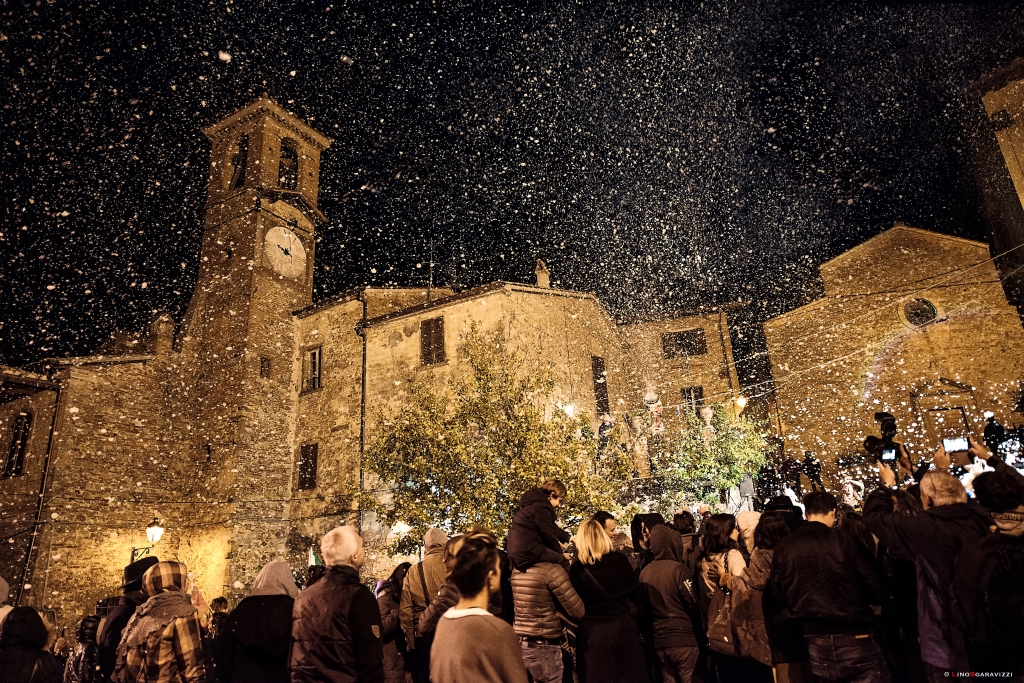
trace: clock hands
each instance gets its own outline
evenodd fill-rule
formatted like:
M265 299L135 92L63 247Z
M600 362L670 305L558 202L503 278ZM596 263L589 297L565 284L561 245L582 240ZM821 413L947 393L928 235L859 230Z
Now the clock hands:
M284 253L284 255L290 258L292 256L291 255L290 251L286 248L278 244L278 248Z

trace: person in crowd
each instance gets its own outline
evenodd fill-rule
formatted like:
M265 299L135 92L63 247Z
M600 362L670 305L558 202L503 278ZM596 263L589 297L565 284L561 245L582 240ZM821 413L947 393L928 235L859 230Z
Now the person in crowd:
M632 552L633 548L629 535L618 529L615 518L611 513L604 511L599 511L592 516L592 519L602 524L612 541L615 550L628 554Z
M700 536L696 532L696 522L694 516L691 512L685 510L674 515L673 520L673 528L681 535L682 551L682 561L688 568L692 577L696 563L701 551L700 544Z
M601 524L609 536L616 532L617 525L614 517L610 512L604 511L598 511L592 515L591 519Z
M779 495L769 500L765 507L764 512L774 511L783 513L787 523L792 531L796 530L800 526L804 520L802 510L799 506L795 505L790 497L785 495Z
M781 482L778 474L772 462L768 461L760 469L756 478L756 494L762 503L768 501L781 493Z
M161 561L149 568L142 577L142 586L147 599L129 620L117 649L113 680L117 683L162 683L166 681L181 681L189 683L206 683L212 676L212 666L207 666L202 644L200 616L189 595L185 593L185 583L188 571L185 564L177 561Z
M365 561L363 542L354 526L340 526L329 531L321 541L322 556L328 569L323 578L295 598L292 615L291 648L290 653L291 683L379 683L384 681L383 651L380 614L373 593L360 582L359 572Z
M76 637L77 643L64 668L64 683L101 683L101 674L99 669L97 635L100 619L97 615L89 615L80 620L76 630Z
M948 457L940 444L933 459L937 469L929 471L921 479L919 493L922 509L921 515L911 516L895 513L891 488L896 482L896 475L888 465L879 462L880 476L883 486L872 492L865 501L863 517L870 530L889 550L914 562L917 577L918 638L928 680L944 679L946 672L956 664L956 655L949 631L949 590L953 580L954 563L963 546L979 541L987 534L991 519L981 506L968 502L967 493L959 480L944 469L948 466ZM971 446L976 457L983 457L972 440Z
M13 607L8 602L9 599L10 587L7 581L0 577L0 624Z
M227 599L221 595L211 601L209 607L209 614L207 622L207 628L208 636L212 639L217 639L221 634L228 618L229 610L229 605Z
M711 516L705 524L702 542L703 546L702 555L699 564L698 596L703 617L707 622L707 611L712 596L719 585L721 576L726 573L739 576L745 568L746 564L738 545L739 533L734 515L719 513Z
M801 499L801 482L800 477L802 468L800 463L792 458L787 458L783 463L780 469L780 473L784 484L791 488L797 499Z
M463 536L455 557L451 580L461 597L455 607L446 611L438 623L430 657L431 666L430 673L432 683L463 683L476 681L494 683L526 683L528 679L524 662L513 628L506 622L490 613L487 608L490 600L490 594L500 589L501 569L497 544L492 532L476 529Z
M650 542L654 558L641 573L640 580L647 590L653 624L653 645L666 683L691 683L699 657L699 637L703 632L698 603L693 589L692 568L683 562L683 546L680 534L666 526L657 526L650 532Z
M558 613L563 613L575 624L585 615L583 602L572 586L567 572L561 565L542 561L523 571L514 568L511 577L515 616L514 630L518 637L523 659L535 683L559 683L563 677L563 661L561 643L564 629ZM595 516L594 521L601 523Z
M307 569L307 574L304 588L308 589L310 587L323 577L327 570L326 565L309 565Z
M443 555L445 571L445 579L436 595L427 607L420 615L417 622L417 637L432 639L434 635L438 621L445 612L456 605L461 597L456 587L450 580L451 573L454 569L456 556L463 539L462 534L449 539L445 545Z
M744 555L744 559L748 560L754 548L754 532L761 516L761 512L751 511L744 511L736 514L736 523L739 534L738 542L740 551Z
M377 591L377 600L382 622L383 663L386 683L406 683L405 663L406 641L402 631L399 616L401 596L401 590L405 576L412 564L404 561L396 567L389 578L380 584Z
M156 556L147 556L124 567L123 574L122 595L117 604L107 616L98 639L98 649L100 670L104 681L110 680L114 670L116 659L116 652L125 628L136 611L147 599L142 586L142 578L148 569L160 561Z
M524 571L538 562L565 563L562 546L571 540L571 535L557 526L555 522L555 511L560 505L566 494L566 488L560 480L548 478L544 480L539 487L532 488L523 494L509 530L508 539L508 552L512 568Z
M996 527L996 533L1014 537L1024 536L1024 484L1024 477L1018 479L1006 472L983 472L973 479L973 489L978 503L988 511Z
M650 548L649 537L651 529L656 526L665 524L664 517L658 513L636 514L631 523L631 532L634 552L631 558L637 577L642 572L643 568L653 560L653 553Z
M745 659L741 662L742 680L757 681L773 681L772 668L777 664L779 681L810 680L809 669L803 679L796 679L790 670L802 661L806 667L806 648L802 643L802 633L798 628L795 633L791 624L780 623L776 639L770 637L765 615L766 593L769 589L770 570L775 547L791 532L782 512L767 512L761 515L754 530L750 561L740 575L724 574L720 577L720 584L732 592L732 617L741 653ZM772 603L770 594L767 603ZM795 649L796 657L790 654ZM797 641L794 648L793 639Z
M820 460L815 457L811 451L806 451L801 466L801 471L808 478L809 488L813 491L824 491L825 489L820 476L822 467Z
M445 579L444 548L449 539L443 530L435 527L428 530L424 536L424 555L422 560L412 565L403 582L399 616L402 630L406 638L406 664L413 678L414 683L428 683L430 668L429 659L431 647L430 637L417 637L417 628L419 617L437 595Z
M600 524L593 520L586 520L580 526L575 539L578 553L577 560L571 565L569 574L572 585L585 604L585 614L580 623L577 638L577 665L580 683L617 683L624 681L643 683L649 679L640 632L633 616L634 606L642 599L639 581L626 557L612 550L611 540Z
M31 607L22 606L11 609L0 624L0 683L60 683L63 679L63 672L52 654L45 649L49 635L41 616Z
M815 680L857 683L889 683L890 674L877 637L873 631L874 606L881 605L881 587L868 557L849 536L833 529L837 504L834 495L821 491L813 491L803 497L807 521L779 542L773 555L769 580L773 593L794 616L804 621L804 631L808 646L811 672Z
M225 613L225 621L216 640L215 657L218 678L221 683L286 683L290 679L288 664L294 601L299 592L289 564L275 559L262 568L254 583L249 596L245 598L229 613Z

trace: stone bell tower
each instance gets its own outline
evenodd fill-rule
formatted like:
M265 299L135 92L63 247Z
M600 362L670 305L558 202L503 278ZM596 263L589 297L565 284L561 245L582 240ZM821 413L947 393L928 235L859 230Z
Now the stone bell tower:
M333 142L265 96L203 130L212 147L206 213L198 280L178 341L183 365L182 409L196 462L205 463L205 479L211 498L231 503L234 521L229 579L251 580L260 564L282 552L294 457L292 445L298 377L295 370L295 338L291 312L311 303L315 227L326 219L317 206L320 154Z

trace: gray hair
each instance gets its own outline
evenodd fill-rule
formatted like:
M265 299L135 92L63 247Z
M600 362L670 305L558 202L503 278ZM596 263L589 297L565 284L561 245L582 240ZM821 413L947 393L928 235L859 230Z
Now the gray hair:
M352 560L362 545L362 540L354 526L340 526L329 531L323 538L321 544L322 557L326 566L352 565Z
M921 491L929 497L936 506L967 502L967 493L962 483L950 473L942 471L930 471L925 474L920 483Z

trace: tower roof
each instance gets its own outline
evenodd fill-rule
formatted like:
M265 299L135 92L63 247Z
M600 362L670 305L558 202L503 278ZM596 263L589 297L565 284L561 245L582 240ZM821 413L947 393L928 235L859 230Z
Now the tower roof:
M237 126L262 116L270 116L308 142L322 150L326 149L334 140L322 134L272 100L267 93L263 93L257 100L202 130L205 136L212 141L227 131Z

